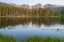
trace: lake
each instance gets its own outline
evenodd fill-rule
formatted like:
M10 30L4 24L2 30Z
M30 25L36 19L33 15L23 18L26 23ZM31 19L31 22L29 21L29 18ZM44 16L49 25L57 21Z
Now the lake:
M8 35L11 35L18 39L26 39L30 36L37 36L35 35L44 37L48 36L55 37L64 38L64 19L58 18L42 17L24 17L26 18L22 17L20 18L14 17L16 18L8 17L10 18L6 17L1 17L0 20L0 33Z

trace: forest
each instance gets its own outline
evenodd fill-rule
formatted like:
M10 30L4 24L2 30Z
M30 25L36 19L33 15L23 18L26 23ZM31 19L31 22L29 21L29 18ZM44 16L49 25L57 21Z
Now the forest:
M58 17L63 16L64 12L64 9L60 10L62 11L54 10L53 10L49 8L45 8L33 9L34 8L31 9L23 8L11 6L0 6L0 16L22 16L20 17L25 16L36 16L49 17L56 17L54 16Z

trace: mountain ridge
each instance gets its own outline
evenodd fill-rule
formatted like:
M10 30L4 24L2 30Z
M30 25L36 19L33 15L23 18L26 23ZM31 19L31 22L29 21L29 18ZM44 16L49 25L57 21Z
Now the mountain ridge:
M39 3L32 6L29 6L28 4L16 5L15 3L15 5L13 4L9 4L13 6L17 5L15 6L18 7L31 9L34 8L34 9L43 8L48 8L56 10L60 10L64 8L64 6L62 5L61 5L49 4L41 5L43 4Z
M9 4L2 2L0 2L0 6L11 6Z
M1 5L8 6L12 6L22 8L26 8L30 9L34 8L32 9L44 8L48 8L56 10L60 10L64 8L64 6L62 5L48 4L43 5L40 3L36 4L32 6L30 6L27 4L18 5L13 3L9 3L9 4L1 2L0 3L0 7Z

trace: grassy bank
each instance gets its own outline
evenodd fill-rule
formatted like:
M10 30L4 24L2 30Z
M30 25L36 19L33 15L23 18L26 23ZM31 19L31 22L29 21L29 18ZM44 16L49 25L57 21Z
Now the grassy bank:
M55 37L54 38L47 36L49 37L43 37L45 38L37 36L30 37L29 36L27 40L18 40L11 36L4 35L0 34L0 42L64 42L64 39L62 39Z
M16 42L17 41L14 37L6 35L4 35L0 34L0 42Z

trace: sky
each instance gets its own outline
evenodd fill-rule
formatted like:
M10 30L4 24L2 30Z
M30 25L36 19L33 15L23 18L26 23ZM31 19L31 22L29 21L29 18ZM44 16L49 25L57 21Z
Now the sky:
M39 3L43 4L41 5L49 4L53 4L60 5L64 5L64 0L0 0L0 2L10 3L14 3L19 5L26 4L33 5Z

